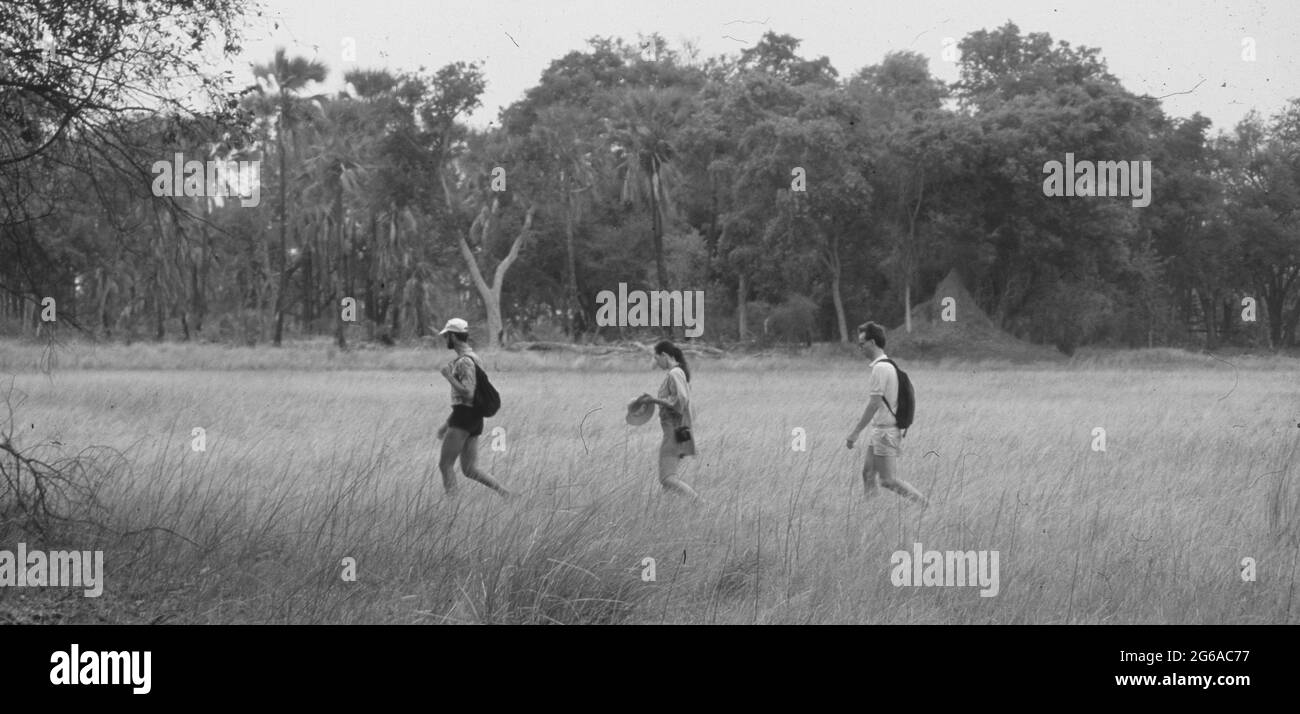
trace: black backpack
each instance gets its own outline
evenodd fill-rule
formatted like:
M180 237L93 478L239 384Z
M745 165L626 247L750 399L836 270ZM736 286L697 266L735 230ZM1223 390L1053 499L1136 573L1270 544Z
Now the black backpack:
M880 361L891 364L895 368L898 379L898 400L897 411L890 406L886 397L884 400L886 405L896 420L898 427L906 431L912 424L914 419L915 397L913 386L907 374L891 359L886 358Z
M484 371L476 360L472 360L475 366L475 389L473 397L473 409L475 413L484 418L493 417L499 410L501 405L499 393L493 386Z

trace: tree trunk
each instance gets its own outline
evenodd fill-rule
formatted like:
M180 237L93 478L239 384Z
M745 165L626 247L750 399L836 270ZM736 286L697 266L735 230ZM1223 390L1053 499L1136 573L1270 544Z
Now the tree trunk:
M748 285L747 277L743 271L741 271L738 278L737 299L738 332L739 340L744 341L747 339L748 329L747 301Z
M107 273L102 266L96 270L97 280L97 287L99 292L97 313L98 317L99 333L99 337L107 337L110 333L110 326L107 311L107 307L111 283Z
M658 159L652 159L653 165L651 176L651 201L653 245L655 253L657 276L660 290L668 290L667 273L663 247L663 229L662 218L660 208Z
M206 294L208 283L210 255L210 244L211 240L209 223L205 221L199 226L199 241L198 259L191 267L191 300L189 310L193 318L193 327L196 338L201 338L207 309ZM211 204L210 200L204 200L205 215L211 221Z
M1223 321L1219 333L1226 340L1231 340L1234 336L1234 316L1239 316L1239 313L1234 310L1234 306L1230 298L1225 298L1222 303L1223 311Z
M909 224L908 243L903 253L904 277L905 329L907 333L912 333L911 303L910 298L910 284L915 268L915 252L916 248L915 241L916 225L923 198L925 185L923 175L919 181L916 201L912 211L908 215Z
M832 276L832 295L836 313L841 342L848 345L850 341L848 333L846 317L841 294L841 277L837 269Z
M155 333L155 341L162 342L165 338L165 309L159 277L155 274L155 290L153 298L155 308L154 313L156 326Z
M1300 326L1300 306L1296 306L1285 320L1283 330L1281 346L1295 346L1296 340L1297 327Z
M1285 299L1285 295L1275 280L1264 293L1266 309L1268 315L1270 347L1276 348L1283 345L1283 306Z
M401 299L403 290L399 281L394 280L390 289L390 296L388 305L391 315L391 319L388 336L390 340L395 340L399 339L401 332L400 328L401 310L402 306Z
M280 276L275 298L275 323L273 337L273 345L277 347L281 346L283 331L283 297L287 288L287 253L286 192L287 176L285 151L283 138L284 130L284 110L282 105L276 134L277 142L279 170L279 254Z
M533 205L527 209L524 225L513 241L508 255L497 265L492 285L486 282L466 239L466 233L456 232L458 248L470 271L473 282L485 305L488 321L488 348L499 347L502 337L503 322L500 303L503 283L508 270L518 257L523 242L531 232L531 226L536 209ZM489 210L485 205L469 229L470 236L477 227L481 236L480 244L485 245L491 217ZM496 205L494 201L493 211Z
M331 291L335 304L329 309L335 323L335 337L337 347L341 350L347 350L345 327L341 313L341 301L343 297L350 296L348 292L348 281L346 276L347 262L347 250L345 246L345 235L342 181L336 187L333 210L334 216L334 228L337 240L338 258L330 277Z
M416 327L416 337L423 337L429 333L425 308L425 285L417 269L413 274L410 280L412 301L415 313Z
M313 275L315 271L314 261L312 233L309 228L307 232L307 239L301 253L300 260L302 264L302 312L301 327L306 334L310 335L314 333L315 304L316 296L313 287Z
M376 271L380 281L380 290L382 305L380 311L381 326L387 322L382 332L384 339L391 341L397 338L398 314L399 310L397 280L393 270L391 257L398 244L398 209L394 204L390 212L388 239L379 253L379 259Z
M1288 314L1284 311L1287 298L1291 293L1296 281L1300 276L1300 269L1294 268L1275 269L1275 284L1277 288L1277 296L1276 304L1279 315L1278 320L1281 326L1276 347L1286 347L1294 344L1297 324L1300 323L1300 305L1298 305Z
M565 190L566 276L569 305L569 319L568 330L570 337L576 339L587 324L585 313L581 305L576 278L576 255L574 217L572 207L572 197L570 192Z
M499 347L503 340L503 321L501 309L501 294L500 285L495 285L491 291L491 299L485 300L489 339L489 348Z
M204 301L202 293L204 288L200 276L201 267L198 265L190 265L190 288L191 298L188 313L194 316L195 322L195 331L200 332L202 328L203 316L204 309L203 305ZM188 328L186 338L189 339Z
M1210 350L1217 348L1216 330L1217 326L1215 318L1215 300L1207 293L1200 293L1198 297L1202 312L1202 324L1206 330L1205 341L1205 349Z
M832 295L841 342L845 344L850 343L846 317L841 291L841 263L839 259L837 247L831 240L828 250L827 263L830 271Z
M364 312L367 329L367 340L373 341L376 337L375 330L376 322L381 319L378 312L378 305L374 282L374 268L376 253L378 249L378 236L377 217L372 209L370 216L370 228L364 263L365 293L365 307Z
M911 314L912 310L910 298L910 275L905 275L903 284L905 313L905 329L907 333L912 333L912 319Z

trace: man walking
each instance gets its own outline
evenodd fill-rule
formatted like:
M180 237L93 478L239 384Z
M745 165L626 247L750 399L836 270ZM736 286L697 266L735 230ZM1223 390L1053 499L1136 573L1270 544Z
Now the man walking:
M880 485L922 505L928 505L927 499L906 481L896 478L897 458L902 454L901 433L895 418L899 392L897 371L888 359L883 349L886 343L883 326L873 322L868 322L858 327L858 344L870 359L871 373L868 390L869 401L861 418L846 440L847 448L852 449L864 428L871 426L863 475L866 498L873 498L877 493L877 476Z
M484 427L484 417L473 408L476 383L476 368L483 365L469 344L469 326L464 319L452 318L439 334L445 336L447 348L455 351L456 356L439 371L451 386L452 414L437 432L438 438L443 440L439 464L446 492L450 496L456 496L458 491L454 470L455 461L459 458L462 470L466 477L489 487L504 497L510 497L510 493L487 474L477 468L478 443Z

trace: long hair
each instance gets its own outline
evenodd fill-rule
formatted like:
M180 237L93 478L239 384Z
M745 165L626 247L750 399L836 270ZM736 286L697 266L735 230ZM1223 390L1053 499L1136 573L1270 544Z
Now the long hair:
M689 367L681 349L669 340L663 340L655 345L653 351L657 354L666 354L674 359L680 365L689 383L691 378Z

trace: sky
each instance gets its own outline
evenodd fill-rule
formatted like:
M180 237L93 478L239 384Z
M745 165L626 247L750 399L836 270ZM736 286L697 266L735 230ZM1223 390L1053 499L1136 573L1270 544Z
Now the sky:
M432 71L454 61L481 61L487 82L482 107L466 119L470 125L484 129L536 82L549 63L573 50L583 50L592 36L620 37L635 45L638 34L661 33L675 49L686 39L699 47L702 57L740 53L769 30L801 39L800 54L810 59L826 55L843 78L880 61L891 50L912 50L929 57L931 73L946 82L958 79L956 62L946 61L944 49L974 30L996 28L1012 20L1024 34L1042 32L1076 46L1098 47L1109 69L1130 92L1160 97L1167 114L1185 118L1200 110L1220 129L1230 129L1252 108L1267 116L1279 111L1288 99L1300 96L1300 3L1295 0L1134 0L1061 3L1026 0L937 1L931 0L823 2L816 0L721 0L634 2L619 0L471 0L262 0L263 16L249 15L241 54L232 69L240 83L252 82L251 63L268 63L277 47L325 63L331 71L324 89L342 89L342 72L355 68L417 69L422 65Z

